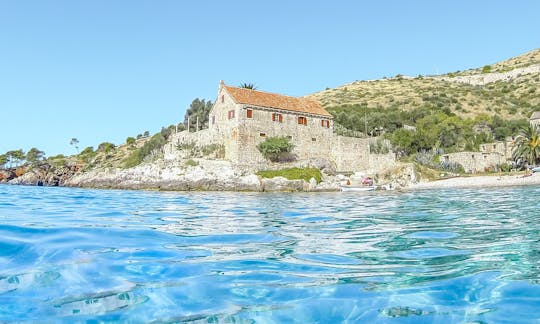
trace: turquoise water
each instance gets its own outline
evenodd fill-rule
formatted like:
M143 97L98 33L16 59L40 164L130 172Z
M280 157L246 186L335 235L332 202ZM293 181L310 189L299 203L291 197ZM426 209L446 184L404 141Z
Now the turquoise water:
M540 322L540 187L473 190L458 189L392 193L379 192L364 194L350 193L284 194L236 193L170 193L6 186L0 187L0 321L65 322L103 321L108 322L262 322L330 323L335 322L423 323L500 322Z

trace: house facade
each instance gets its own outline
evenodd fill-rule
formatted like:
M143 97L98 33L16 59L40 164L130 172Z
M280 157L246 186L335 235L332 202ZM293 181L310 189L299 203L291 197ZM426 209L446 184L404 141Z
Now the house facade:
M269 137L282 136L288 137L294 146L294 154L300 159L323 157L327 158L333 144L329 139L333 136L333 118L319 103L303 98L298 98L254 90L228 86L220 82L217 98L209 115L209 130L212 137L221 139L225 147L225 158L233 161L250 163L265 160L255 146Z

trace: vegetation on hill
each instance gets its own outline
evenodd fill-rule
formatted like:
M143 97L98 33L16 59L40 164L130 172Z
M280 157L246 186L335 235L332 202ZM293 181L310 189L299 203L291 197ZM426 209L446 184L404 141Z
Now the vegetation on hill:
M417 77L412 78L399 75L393 78L373 81L358 81L332 89L313 94L311 98L319 100L334 117L336 132L350 136L374 136L382 134L391 141L396 152L403 156L427 150L440 150L447 152L478 149L479 144L494 141L503 140L511 136L516 136L519 129L528 125L528 119L532 112L540 110L540 73L529 73L481 85L474 85L451 81L452 78ZM518 68L540 64L540 48L518 57L506 61L472 70L452 73L454 75L470 75L509 71Z

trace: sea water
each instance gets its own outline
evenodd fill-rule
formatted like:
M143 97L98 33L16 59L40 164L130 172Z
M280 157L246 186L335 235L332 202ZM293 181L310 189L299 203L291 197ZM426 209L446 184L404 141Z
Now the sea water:
M540 315L540 187L435 190L398 193L220 193L212 192L176 193L11 186L0 185L0 321L57 322L71 323L93 321L116 322L273 323L289 322L312 323L356 322L366 323L539 322Z

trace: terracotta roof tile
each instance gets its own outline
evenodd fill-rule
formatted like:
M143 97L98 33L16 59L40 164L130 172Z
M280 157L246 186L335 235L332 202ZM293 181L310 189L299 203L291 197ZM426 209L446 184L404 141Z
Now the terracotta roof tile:
M322 115L320 116L332 117L318 102L304 98L299 98L277 94L264 92L248 89L229 86L224 86L225 90L231 95L236 103L253 105L255 106L293 111L309 114Z

